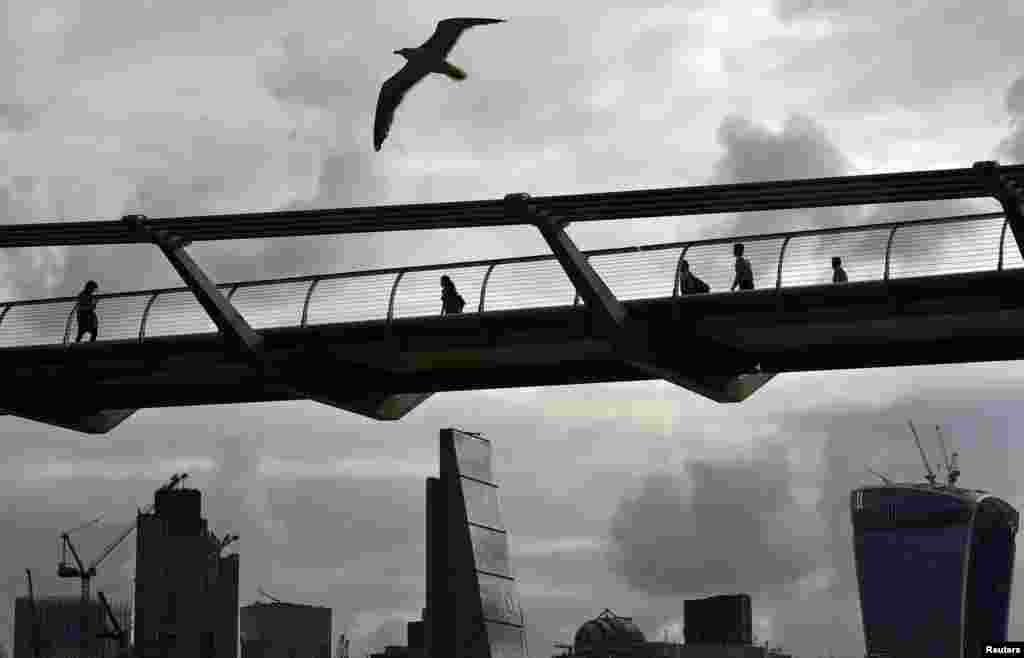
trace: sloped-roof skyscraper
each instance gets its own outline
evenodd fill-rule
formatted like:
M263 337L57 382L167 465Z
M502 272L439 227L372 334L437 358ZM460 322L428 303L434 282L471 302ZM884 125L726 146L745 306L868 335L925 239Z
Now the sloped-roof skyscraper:
M984 492L931 484L887 484L856 489L851 496L855 562L859 586L864 633L869 657L928 656L935 658L963 658L981 654L980 644L1006 640L1009 615L1018 513L1008 502Z

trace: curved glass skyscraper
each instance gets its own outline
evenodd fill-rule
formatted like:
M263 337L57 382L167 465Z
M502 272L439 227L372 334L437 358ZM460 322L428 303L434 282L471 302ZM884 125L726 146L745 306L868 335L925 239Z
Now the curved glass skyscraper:
M888 484L859 488L851 494L851 511L854 533L854 551L865 637L869 658L917 656L936 658L963 658L976 655L985 642L1006 641L1018 514L1007 502L981 491L926 484Z

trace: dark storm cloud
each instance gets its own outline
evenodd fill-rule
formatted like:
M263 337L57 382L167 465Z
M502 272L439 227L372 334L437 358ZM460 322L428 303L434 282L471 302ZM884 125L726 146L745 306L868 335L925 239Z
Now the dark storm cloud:
M633 588L660 595L707 594L734 590L755 593L766 587L793 582L816 568L814 547L794 546L794 522L814 525L796 506L791 490L791 474L783 452L765 448L757 458L745 463L689 462L686 476L649 475L639 496L621 501L611 523L612 569Z
M749 119L733 115L725 118L719 128L718 139L725 152L715 164L713 182L719 184L842 176L854 174L849 160L815 119L798 115L791 116L777 133ZM943 200L935 201L859 206L843 206L743 214L732 219L721 229L724 234L749 234L867 224L995 211L997 205L989 200ZM857 232L838 236L805 237L794 240L786 254L789 258L784 269L785 279L794 284L830 281L829 259L833 256L841 256L852 281L882 277L887 235L877 232ZM946 227L912 237L906 232L898 235L893 244L891 270L893 276L932 272L961 264L976 268L994 266L998 255L998 232L983 237L970 233L959 235L957 227ZM755 272L774 273L778 256L778 247L764 258L750 250ZM946 251L965 239L976 242L970 255L960 252L947 256ZM809 269L815 261L821 264L814 274Z
M745 117L733 115L724 118L718 129L717 139L726 152L714 165L714 182L719 183L736 183L836 176L844 175L851 169L848 160L832 142L821 124L808 116L792 115L786 120L780 132L775 133Z
M723 184L841 176L850 174L850 162L829 137L824 127L812 118L801 115L791 115L777 133L745 116L731 115L723 119L717 131L717 139L724 152L714 164L711 184ZM850 224L856 221L855 213L848 207L825 208L742 214L723 227L723 234L761 233Z
M840 576L835 586L842 592L856 592L851 551L852 542L849 518L849 493L858 486L878 481L866 469L870 467L897 481L923 481L924 468L906 421L914 420L933 469L937 468L940 456L934 425L942 424L949 448L961 452L962 486L988 489L1012 501L1024 494L1012 475L1010 464L1015 463L1010 442L1016 415L1012 398L997 389L985 394L952 389L931 392L926 389L912 398L889 401L881 410L865 409L839 414L810 414L792 422L800 432L819 431L826 435L823 465L823 489L819 511L828 524L833 565Z

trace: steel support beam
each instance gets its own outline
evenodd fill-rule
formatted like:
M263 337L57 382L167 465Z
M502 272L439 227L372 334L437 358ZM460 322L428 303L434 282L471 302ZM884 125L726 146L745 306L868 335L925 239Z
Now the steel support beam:
M274 381L298 397L304 397L327 405L352 411L380 420L398 419L429 397L433 392L402 395L381 394L358 400L349 400L320 383L308 381L304 374L271 362L265 354L263 337L255 331L188 254L184 249L191 242L186 238L148 227L143 215L130 215L122 218L125 222L146 235L160 248L220 331L221 335L267 378ZM355 364L337 364L341 370L357 371Z
M756 373L735 377L690 377L676 369L662 365L657 354L651 351L649 338L629 321L628 312L593 268L586 256L578 248L564 230L571 221L530 203L529 195L521 193L505 195L505 208L509 216L525 223L532 223L537 227L599 325L599 333L610 339L624 362L637 369L654 375L720 402L738 402L749 396L775 375L768 373Z
M621 337L627 320L627 311L593 268L584 254L579 250L565 231L570 220L555 216L551 212L531 204L529 194L507 194L505 198L506 211L510 216L537 227L578 292L600 323L600 332L618 341Z
M1022 257L1024 257L1024 189L1000 170L1000 165L995 161L983 161L974 163L973 168L980 176L988 191L1001 205Z
M136 230L148 236L152 242L158 246L189 288L226 340L247 356L263 362L262 338L247 322L189 255L184 248L190 244L190 240L181 236L174 235L162 230L154 230L147 225L145 215L127 215L121 219Z

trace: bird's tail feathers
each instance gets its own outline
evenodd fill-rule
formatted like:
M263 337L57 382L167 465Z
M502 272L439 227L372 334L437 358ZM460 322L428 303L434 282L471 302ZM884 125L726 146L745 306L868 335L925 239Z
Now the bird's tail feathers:
M444 62L443 73L450 78L456 80L464 80L468 75L460 68L448 62Z

